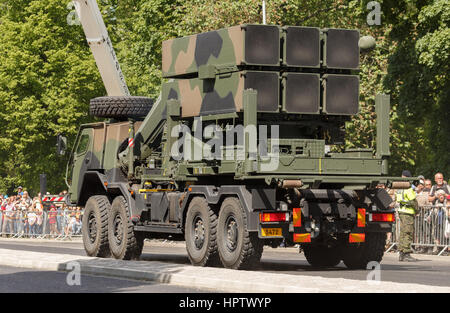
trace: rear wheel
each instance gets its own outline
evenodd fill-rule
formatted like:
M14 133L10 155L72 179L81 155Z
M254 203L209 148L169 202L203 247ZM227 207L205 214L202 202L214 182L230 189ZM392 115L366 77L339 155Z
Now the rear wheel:
M197 266L215 266L219 263L218 261L216 237L217 229L217 215L207 202L203 197L195 197L191 201L187 212L185 226L185 237L187 253L192 265Z
M258 264L261 258L263 250L263 243L258 237L256 233L248 233L246 214L240 202L237 198L231 197L225 199L222 204L219 214L218 227L218 248L220 259L224 267L234 269L248 269Z
M368 263L373 261L377 262L381 262L384 252L386 240L386 233L365 233L365 242L357 244L351 244L347 243L346 247L344 248L343 259L344 264L350 269L367 269Z
M304 252L306 258L309 264L314 267L333 267L338 265L341 261L341 249L337 247L315 246L307 245L303 245L302 248Z
M110 257L110 252L108 242L108 214L111 206L107 196L91 196L88 200L85 206L82 224L82 232L84 248L88 256L97 257Z
M108 236L110 251L114 258L123 260L138 259L142 253L143 241L143 237L134 233L134 227L129 215L129 211L127 202L123 196L117 196L114 200L111 206L111 210L109 215L108 230Z

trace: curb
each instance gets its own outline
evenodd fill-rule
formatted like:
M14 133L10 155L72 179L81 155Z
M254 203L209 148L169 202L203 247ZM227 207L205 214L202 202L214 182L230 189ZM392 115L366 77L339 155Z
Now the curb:
M125 261L110 259L93 258L63 254L55 254L18 250L0 249L0 265L18 267L22 267L46 271L61 271L72 272L76 263L82 274L104 276L134 280L154 282L221 292L240 293L320 293L324 292L337 293L386 292L391 293L406 292L437 293L450 292L450 287L441 287L415 284L386 282L377 282L325 277L249 271L241 271L218 268L198 267L153 261Z

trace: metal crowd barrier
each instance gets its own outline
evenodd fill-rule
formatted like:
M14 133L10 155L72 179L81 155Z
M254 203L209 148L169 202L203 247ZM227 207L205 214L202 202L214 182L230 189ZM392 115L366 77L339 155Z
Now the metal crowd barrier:
M26 210L22 211L4 211L0 212L0 234L2 237L19 238L37 238L42 239L46 238L59 240L70 239L74 237L81 237L81 233L82 211L72 210L58 210L53 213L46 211L36 212L36 221L32 226L28 220L28 215L31 211ZM78 220L77 217L77 211L78 213Z
M436 206L429 206L423 206L419 208L419 213L415 216L414 229L414 239L412 245L412 249L416 252L421 252L420 250L428 249L432 248L439 257L450 247L450 237L448 233L446 235L446 230L448 231L450 221L449 212L450 207ZM392 235L387 252L388 252L397 246L398 240L400 236L401 224L397 210L396 215L396 222L393 229Z

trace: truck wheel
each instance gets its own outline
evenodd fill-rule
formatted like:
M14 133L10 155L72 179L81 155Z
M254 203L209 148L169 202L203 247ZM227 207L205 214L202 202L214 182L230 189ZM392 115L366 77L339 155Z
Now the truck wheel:
M218 228L218 248L220 259L224 267L234 269L247 269L252 267L259 263L263 250L263 244L256 234L248 232L246 214L239 200L233 197L229 197L224 200L219 213Z
M366 233L365 238L365 242L358 244L351 244L347 243L344 250L343 261L347 268L352 269L367 269L367 264L372 261L381 262L384 252L386 240L386 233Z
M142 253L144 245L145 236L141 233L136 233L136 232L134 233L136 240L136 249L135 249L133 258L137 260L139 259Z
M319 246L303 245L302 248L304 252L306 258L309 264L314 267L332 267L336 266L340 263L341 259L340 249L337 247L331 247L331 248L323 246Z
M82 232L84 248L88 256L97 257L110 257L110 252L108 242L108 213L111 206L107 196L91 196L88 200L85 206L82 224Z
M118 196L113 201L109 215L108 228L108 236L110 251L114 258L123 260L138 259L142 251L143 239L141 244L139 237L135 235L133 228L134 228L129 215L129 211L127 202L123 196Z
M130 96L128 97L101 97L95 98L90 101L90 114L96 117L107 118L114 118L120 120L130 118L136 118L145 117L151 109L153 104L153 100L149 98L143 97Z
M187 253L192 265L197 266L216 266L219 262L217 251L216 235L217 229L217 216L207 202L203 197L195 197L191 201L187 212L185 226L185 238Z

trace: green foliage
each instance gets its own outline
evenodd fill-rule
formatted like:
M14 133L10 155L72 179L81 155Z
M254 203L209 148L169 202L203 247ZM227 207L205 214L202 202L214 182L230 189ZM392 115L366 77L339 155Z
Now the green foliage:
M448 122L450 117L449 108L449 81L450 31L450 8L447 1L443 0L428 1L385 1L382 6L387 20L392 26L392 30L388 34L388 38L395 44L389 58L388 74L384 82L386 90L391 93L393 101L397 106L397 115L393 122L394 128L397 132L395 151L403 151L394 158L395 166L399 171L401 165L411 167L418 174L423 173L429 177L437 171L450 172L449 138L450 130Z
M8 8L2 12L0 27L0 104L0 187L0 191L12 193L17 185L23 185L35 194L39 189L39 173L48 174L48 190L55 192L63 188L66 159L58 157L55 152L56 136L59 132L65 134L73 141L79 124L89 120L87 113L89 99L104 93L102 84L93 59L87 46L83 32L79 27L69 27L65 18L69 12L65 4L58 0L14 1L0 0L0 7Z

